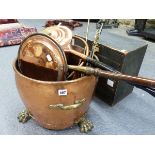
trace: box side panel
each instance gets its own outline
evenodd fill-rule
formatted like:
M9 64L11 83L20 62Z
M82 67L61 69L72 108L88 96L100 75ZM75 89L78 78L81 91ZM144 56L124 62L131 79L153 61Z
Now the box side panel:
M144 46L140 48L128 53L129 54L125 57L124 62L122 66L122 71L121 71L122 73L134 76L137 76L139 72L141 65L143 61L144 56L146 51L147 46ZM115 98L115 102L118 102L119 101L130 93L132 92L133 88L134 87L130 85L125 82L121 82L123 81L119 82L118 83L116 90Z

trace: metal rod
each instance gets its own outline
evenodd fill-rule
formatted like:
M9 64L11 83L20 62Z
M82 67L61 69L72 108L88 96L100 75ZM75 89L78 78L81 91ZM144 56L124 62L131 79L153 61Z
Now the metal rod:
M90 19L88 19L87 27L86 34L86 41L87 43L89 31ZM86 48L85 46L84 53L85 55L86 53Z
M87 43L89 31L90 19L88 19L87 27L86 36L86 41Z

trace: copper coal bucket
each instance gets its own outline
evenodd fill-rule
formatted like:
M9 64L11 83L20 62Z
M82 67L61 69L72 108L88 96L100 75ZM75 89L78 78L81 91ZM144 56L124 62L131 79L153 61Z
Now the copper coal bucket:
M48 129L60 130L71 127L75 124L79 125L82 132L86 132L92 129L93 126L91 122L84 117L89 107L97 81L97 79L94 75L88 76L79 76L79 72L74 74L70 73L70 75L72 74L72 80L68 79L64 81L58 81L40 80L24 75L20 70L17 59L13 62L13 68L15 72L15 79L17 88L20 96L26 108L27 109L20 113L18 117L19 121L24 123L32 117L41 126ZM82 52L82 47L74 46L75 50ZM82 61L78 64L81 66L84 65Z
M27 77L20 73L18 68L17 65L17 60L13 63L13 68L15 72L15 75L16 85L21 98L29 114L22 115L25 117L28 116L32 116L32 118L36 120L42 127L49 129L59 130L71 127L75 123L87 112L95 87L96 83L96 77L94 76L85 76L77 79L66 81L43 81L37 80Z

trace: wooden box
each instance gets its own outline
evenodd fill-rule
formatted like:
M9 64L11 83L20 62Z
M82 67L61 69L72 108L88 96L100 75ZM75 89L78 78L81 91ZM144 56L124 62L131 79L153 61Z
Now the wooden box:
M98 56L99 60L112 67L118 71L125 74L136 76L138 75L143 59L147 48L147 44L144 42L122 36L108 32L102 32L102 36L100 40L100 50ZM130 85L125 82L119 81L113 81L109 79L101 78L100 77L97 85L95 94L104 101L110 105L114 105L115 104L132 92L133 88L134 87ZM91 50L93 40L88 40L88 43Z

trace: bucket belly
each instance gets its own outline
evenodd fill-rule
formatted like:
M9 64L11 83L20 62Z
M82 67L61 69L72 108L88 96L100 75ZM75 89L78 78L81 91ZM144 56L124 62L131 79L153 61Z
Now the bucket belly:
M22 100L25 105L26 108L37 122L42 126L45 128L59 130L71 127L77 119L78 119L85 114L88 109L96 84L96 78L93 76L87 76L73 81L57 82L49 83L45 82L37 82L23 77L16 74L16 83L18 91ZM62 90L62 93L64 89L65 93L66 94L62 94L60 93Z

